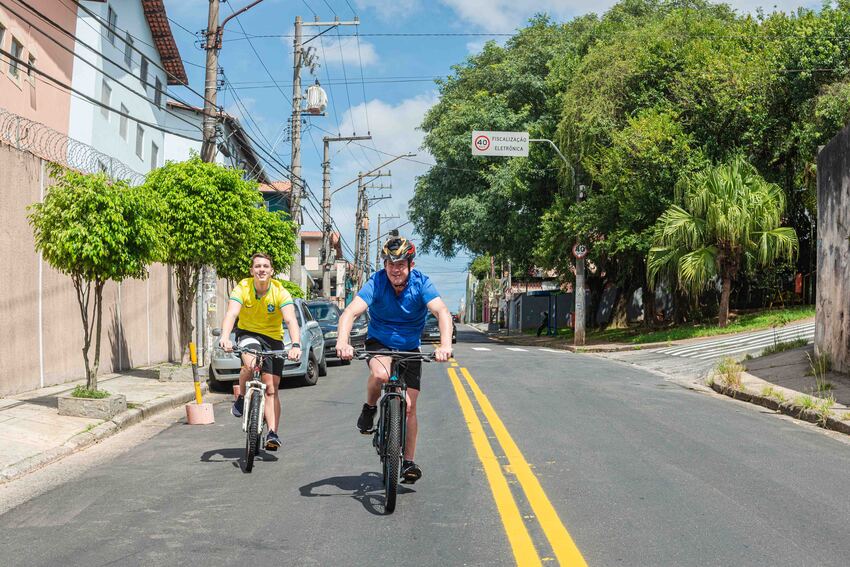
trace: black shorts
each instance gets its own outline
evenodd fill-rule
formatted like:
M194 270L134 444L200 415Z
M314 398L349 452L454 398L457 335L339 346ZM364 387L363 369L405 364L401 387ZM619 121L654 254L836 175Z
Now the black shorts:
M277 350L282 350L284 347L282 340L277 340L262 334L243 330L238 328L235 330L236 340L236 346L260 351ZM266 357L263 362L262 371L281 377L284 366L284 361L279 357Z
M408 388L417 390L421 390L422 361L418 359L416 360L410 360L400 361L398 366L399 372L399 377L403 379ZM368 351L375 351L394 350L387 347L377 340L372 338L367 338L364 348ZM367 358L367 364L370 362L372 357Z

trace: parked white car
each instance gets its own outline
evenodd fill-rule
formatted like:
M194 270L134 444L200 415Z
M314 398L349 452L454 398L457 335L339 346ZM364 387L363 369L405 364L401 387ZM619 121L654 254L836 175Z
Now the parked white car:
M316 385L319 376L327 376L327 362L324 355L324 340L321 328L313 318L302 299L295 298L295 309L301 334L302 355L300 362L285 361L281 384L290 383L306 386ZM233 383L238 381L241 363L238 357L232 353L227 353L217 346L213 351L212 359L209 370L209 387L218 391L230 391ZM284 348L289 349L292 341L284 324ZM231 333L231 340L235 342L235 335Z

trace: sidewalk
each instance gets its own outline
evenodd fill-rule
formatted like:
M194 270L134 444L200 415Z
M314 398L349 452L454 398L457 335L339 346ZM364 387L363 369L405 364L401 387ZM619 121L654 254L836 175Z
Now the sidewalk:
M814 346L811 345L743 361L744 371L740 373L740 386L729 387L717 378L708 385L716 391L734 398L756 404L793 417L813 423L825 428L850 434L850 376L834 372L826 372L820 381L827 386L818 390L818 382L812 374L810 358L814 359ZM588 345L576 348L561 337L525 335L508 335L503 328L497 333L487 333L487 324L471 324L479 331L498 341L516 345L567 350L572 352L597 353L665 348L673 346L697 345L701 342L715 340L719 337L707 337L660 343L630 344L619 343Z
M58 396L70 392L78 384L85 384L85 380L53 386L0 399L0 483L6 482L59 459L158 413L186 403L194 399L194 387L192 382L159 382L156 368L127 370L121 373L98 376L98 387L114 394L125 394L129 409L108 420L58 415ZM201 387L206 393L206 383Z

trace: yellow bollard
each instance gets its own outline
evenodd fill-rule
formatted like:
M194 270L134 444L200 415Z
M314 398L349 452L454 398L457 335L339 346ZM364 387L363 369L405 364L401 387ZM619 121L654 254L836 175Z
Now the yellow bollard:
M196 345L192 342L189 343L190 358L192 365L193 380L194 384L196 404L186 404L187 423L192 424L210 424L214 423L214 415L212 403L203 403L200 380L198 374Z

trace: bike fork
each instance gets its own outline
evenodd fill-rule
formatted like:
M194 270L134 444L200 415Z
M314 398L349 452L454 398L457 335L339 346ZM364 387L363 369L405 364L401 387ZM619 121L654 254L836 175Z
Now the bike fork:
M265 401L265 395L266 385L260 381L253 380L246 383L245 403L243 409L243 421L242 428L245 433L248 429L248 419L253 390L259 390L261 395L260 400L258 426L258 434L261 436L265 421L264 411Z

